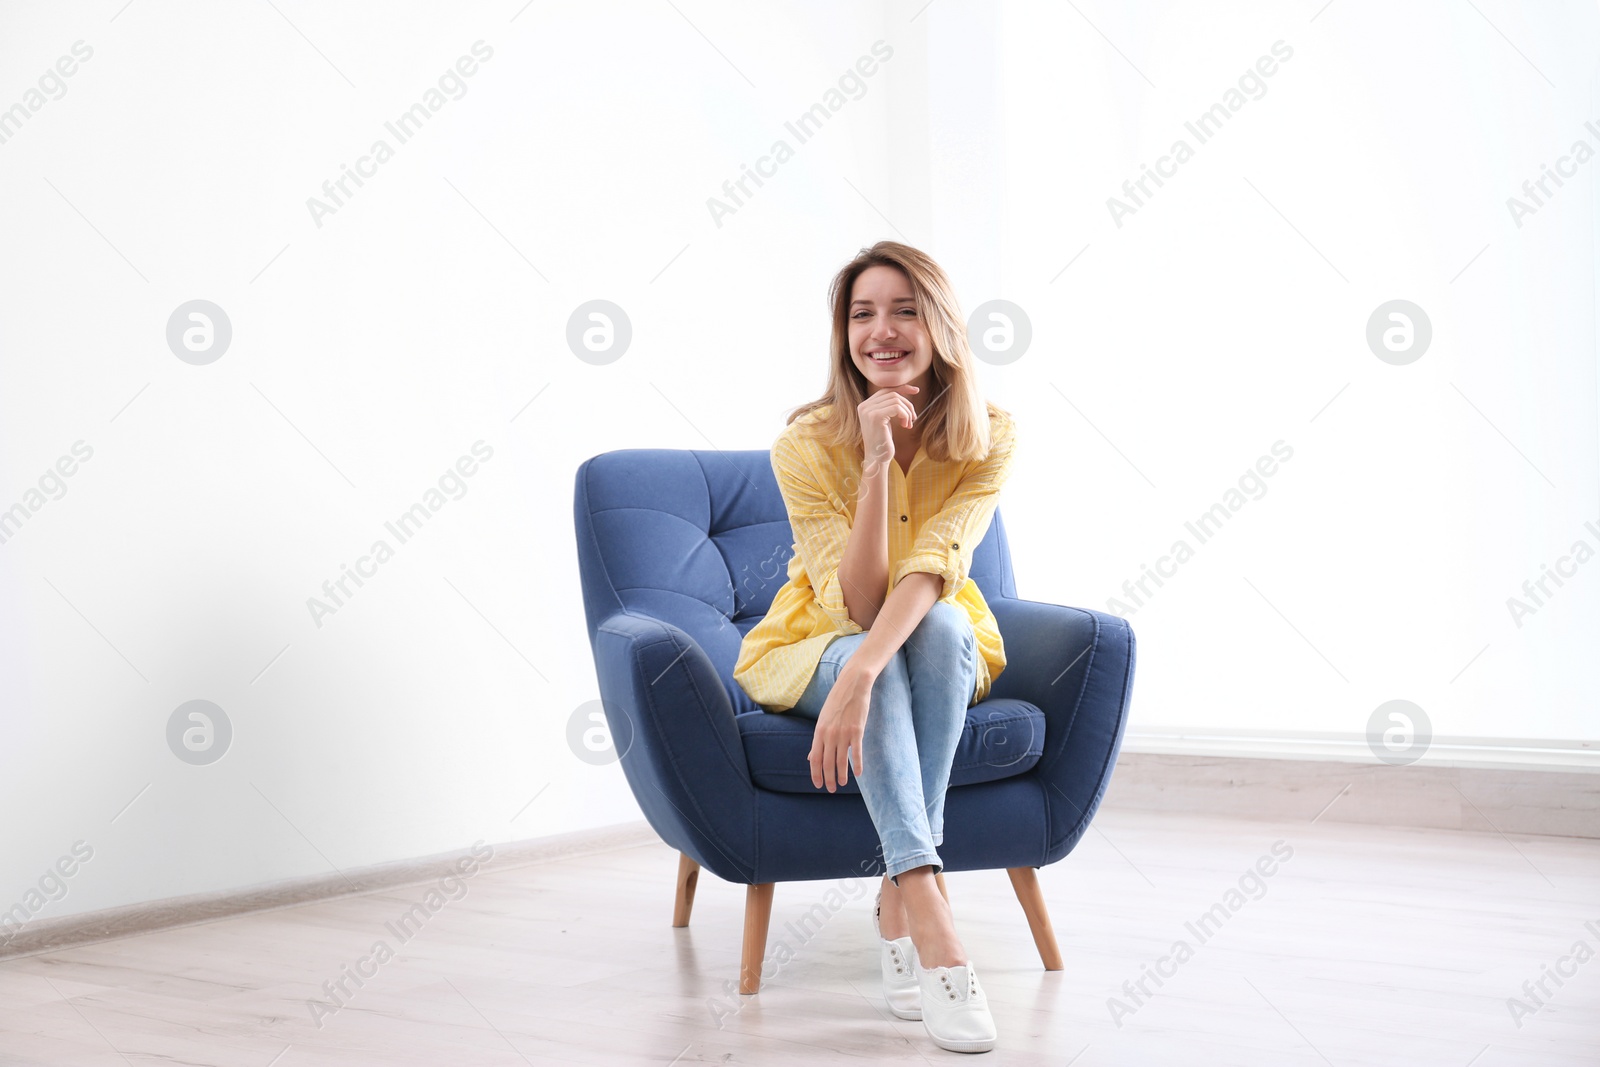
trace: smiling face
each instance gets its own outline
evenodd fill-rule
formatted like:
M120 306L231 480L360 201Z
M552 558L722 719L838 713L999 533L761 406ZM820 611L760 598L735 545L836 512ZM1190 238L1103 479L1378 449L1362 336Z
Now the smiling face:
M927 327L919 312L908 277L896 267L873 265L862 272L853 283L848 317L850 358L869 383L869 394L890 386L912 384L919 387L917 394L908 394L918 412L930 401L932 346ZM876 357L898 353L892 362Z

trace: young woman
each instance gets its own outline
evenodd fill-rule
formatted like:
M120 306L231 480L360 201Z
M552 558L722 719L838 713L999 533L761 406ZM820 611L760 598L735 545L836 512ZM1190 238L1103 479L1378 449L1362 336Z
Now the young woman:
M834 793L852 770L882 843L886 871L874 910L886 1000L900 1018L921 1019L936 1045L956 1051L987 1052L997 1041L993 1017L934 876L942 870L944 796L968 708L984 699L1006 660L998 627L977 585L968 579L972 554L986 533L1016 447L1012 418L980 396L964 321L947 276L927 255L901 243L884 241L865 249L838 273L829 292L834 315L826 395L794 411L772 448L772 460L795 538L795 554L769 612L743 639L733 677L761 708L816 720L809 760L813 783Z

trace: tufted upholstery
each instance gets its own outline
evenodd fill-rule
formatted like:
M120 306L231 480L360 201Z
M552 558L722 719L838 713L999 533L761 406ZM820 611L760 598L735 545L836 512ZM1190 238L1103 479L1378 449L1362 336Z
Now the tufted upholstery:
M605 712L630 788L662 840L727 880L749 884L882 872L877 836L853 779L835 795L812 786L805 760L814 724L806 718L764 713L731 678L741 638L762 618L785 580L794 544L767 451L628 449L596 455L578 467L575 491L575 523L584 609ZM941 855L947 870L1040 866L1062 857L1076 844L1101 800L1125 727L1135 662L1135 637L1124 619L1094 611L1017 599L1003 522L998 508L969 572L996 616L1008 659L985 701L971 709L952 772Z

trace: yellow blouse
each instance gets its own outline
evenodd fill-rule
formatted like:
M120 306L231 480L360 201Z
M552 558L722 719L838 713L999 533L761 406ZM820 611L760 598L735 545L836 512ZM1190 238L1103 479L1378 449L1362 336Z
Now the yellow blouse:
M786 584L777 592L766 616L744 636L732 677L767 713L790 710L806 689L827 645L837 637L864 632L849 616L837 574L857 508L856 488L861 482L861 457L849 449L833 447L806 431L828 408L822 407L788 424L772 445L771 459L795 538ZM1002 485L1009 475L1015 449L1015 426L1010 418L991 407L991 451L985 459L962 462L932 460L920 446L907 472L895 461L889 462L888 594L907 573L928 572L944 577L942 600L964 607L972 622L980 655L973 703L982 701L1007 661L998 626L977 584L968 579L973 552L987 533Z

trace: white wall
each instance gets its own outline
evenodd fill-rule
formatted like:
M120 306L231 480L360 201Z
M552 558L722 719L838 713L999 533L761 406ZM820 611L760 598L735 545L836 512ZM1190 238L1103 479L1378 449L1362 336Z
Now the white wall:
M80 39L94 54L0 146L6 229L0 263L0 508L12 507L81 439L94 453L0 545L0 789L0 909L21 900L78 840L95 850L40 918L636 819L621 769L582 762L566 743L570 716L598 694L581 615L570 512L574 468L588 455L621 447L765 448L791 408L824 384L827 279L861 245L898 236L946 262L968 309L1000 296L1028 309L1034 347L1015 363L984 368L986 389L1025 426L1026 448L1005 504L1023 596L1100 607L1280 437L1295 457L1133 620L1142 642L1135 725L1351 731L1391 695L1419 700L1441 733L1593 739L1597 564L1517 630L1503 600L1598 518L1591 174L1516 231L1502 201L1581 132L1593 86L1593 9L1489 12L1560 88L1551 88L1474 15L1438 4L1408 17L1337 3L1310 24L1263 4L1196 21L1179 6L1078 5L1106 37L1055 5L657 4L152 4L0 7L0 108L10 108ZM1269 89L1120 231L1103 201L1280 36L1297 49ZM480 39L494 54L334 213L315 224L306 205ZM1393 368L1362 347L1366 315L1396 295L1428 309L1436 341L1417 364ZM597 297L626 309L634 339L620 360L595 366L565 347L568 315ZM234 729L225 757L204 767L181 762L166 740L174 709L199 698L220 705ZM221 359L192 366L167 347L168 316L194 298L220 305L234 333ZM818 135L801 145L784 129L882 40L894 52ZM480 441L493 453L407 544L384 530ZM781 137L796 153L719 227L706 204ZM306 602L383 537L396 550L338 611L315 623ZM1340 279L1244 180L1248 178L1346 275ZM1244 582L1247 577L1340 669L1343 680ZM1555 485L1550 487L1461 396L1469 397Z
M852 3L791 5L754 18L741 4L623 4L321 5L263 4L6 5L0 30L0 106L9 106L80 38L94 53L0 150L0 186L8 205L0 290L6 386L0 393L0 507L10 507L80 438L94 453L0 549L5 628L0 909L11 906L80 838L95 852L41 917L570 830L640 817L618 765L589 766L567 748L568 716L598 693L582 619L571 516L574 468L593 453L629 446L765 448L788 407L822 387L828 276L884 228L855 190L886 200L887 87L921 31ZM481 38L494 56L319 229L305 204ZM895 50L860 93L719 228L706 205L882 39ZM168 315L194 297L220 304L234 328L228 352L205 367L179 361L164 339ZM229 752L209 767L184 764L167 747L167 719L193 698L218 703L234 725ZM622 359L598 367L566 348L567 316L595 297L623 306L635 333ZM384 530L480 440L494 452L408 544ZM306 603L381 537L396 553L319 628Z
M1505 202L1582 137L1595 149L1596 7L1589 3L1525 5L1187 5L1078 5L1099 33L1068 5L1008 4L1003 17L1004 283L996 293L1020 304L1033 319L1033 349L996 372L1035 440L1007 507L1025 596L1104 608L1119 597L1141 640L1134 729L1359 735L1377 705L1398 697L1421 705L1437 734L1465 738L1599 738L1600 562L1590 561L1518 626L1506 602L1581 539L1600 550L1600 470L1596 394L1594 160L1518 228ZM1409 366L1381 362L1365 344L1366 320L1380 304L1400 297L1420 305L1432 321L1432 346ZM1280 439L1294 455L1203 545L1184 526L1218 501ZM1294 53L1203 145L1185 129L1281 39ZM1135 214L1115 224L1106 202L1182 137L1196 150ZM1120 591L1182 538L1195 554L1139 604Z

